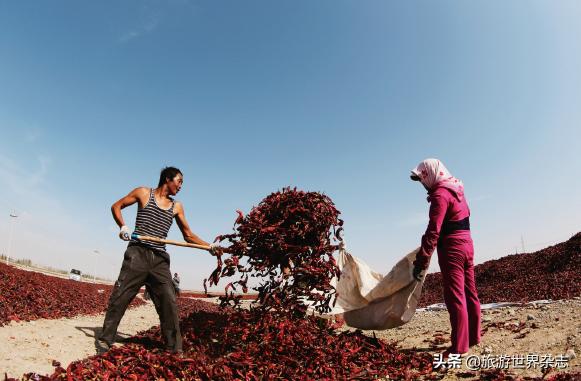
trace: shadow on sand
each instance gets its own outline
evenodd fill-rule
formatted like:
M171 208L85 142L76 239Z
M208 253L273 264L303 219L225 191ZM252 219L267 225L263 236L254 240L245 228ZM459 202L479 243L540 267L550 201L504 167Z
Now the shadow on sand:
M94 343L97 354L101 354L109 350L110 346L106 343L101 341L98 339L102 331L102 327L85 327L77 326L76 329L84 333L88 337L94 338ZM141 338L135 338L127 334L118 332L115 339L115 342L120 343L138 343L146 346L146 343L138 340Z

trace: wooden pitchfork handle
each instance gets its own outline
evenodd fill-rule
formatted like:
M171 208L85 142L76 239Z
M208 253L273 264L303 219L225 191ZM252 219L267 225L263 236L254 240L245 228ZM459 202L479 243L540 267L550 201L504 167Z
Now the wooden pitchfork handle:
M188 247L206 250L209 251L211 246L205 245L194 244L190 243L181 241L168 240L155 237L139 235L134 232L131 236L132 239L160 243L169 244L177 246Z

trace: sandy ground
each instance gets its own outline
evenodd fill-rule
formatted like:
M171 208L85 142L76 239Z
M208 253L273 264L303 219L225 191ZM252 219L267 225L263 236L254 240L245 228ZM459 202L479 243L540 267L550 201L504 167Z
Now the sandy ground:
M12 322L8 325L0 328L0 376L5 373L13 377L21 377L24 373L33 372L41 374L51 374L54 369L52 365L53 360L59 361L65 368L70 362L97 354L99 349L95 341L95 335L100 333L104 317L104 314L52 320L42 319L29 322ZM125 338L159 324L159 320L152 303L148 302L145 306L129 309L123 317L118 330L118 337Z
M552 355L546 358L549 363L557 366L556 357L560 355L579 356L581 349L581 297L570 300L553 302L549 304L526 305L518 307L514 306L482 311L482 328L500 323L501 327L490 327L482 337L481 343L471 349L467 356L483 358L494 358L500 361L500 356L505 355L511 358L530 355ZM365 333L391 341L397 341L403 349L426 351L435 355L443 352L450 344L449 338L450 330L449 319L447 310L418 312L408 324L394 329L382 331L369 331ZM520 367L509 366L507 371L523 376L542 376L541 368L532 366L540 363L532 360L530 369L520 369ZM449 369L444 380L466 380L471 378L465 377L460 378L460 373L466 373L469 369L464 358L460 369ZM557 371L572 371L581 372L581 359L577 357L559 363L568 366ZM434 349L435 334L441 334L445 340ZM523 328L518 332L512 332L520 322Z
M559 356L572 351L578 356L581 350L581 297L572 300L555 302L547 305L530 305L519 307L509 307L482 311L482 328L492 324L502 323L502 328L490 327L483 336L481 344L471 350L470 355L496 357L503 355L511 356L533 354ZM5 372L11 377L19 377L28 372L36 372L40 374L48 374L53 372L52 361L57 359L65 367L72 361L97 354L99 350L94 338L100 331L104 315L92 315L69 319L47 320L13 323L0 328L0 376ZM442 343L435 350L431 345L435 334L441 333L445 339L449 340L449 324L447 311L418 311L411 322L399 328L383 331L369 331L365 333L391 341L397 341L404 350L412 350L427 351L433 354L440 353L449 345L449 341ZM144 306L128 310L119 327L119 337L126 337L159 324L153 305L149 302ZM462 369L449 369L444 380L465 380L470 378L460 378L461 373L467 371L466 364L462 363ZM581 362L578 357L567 361L567 368L561 371L581 371ZM514 373L531 376L540 376L542 372L538 369L521 370L510 367L508 370ZM518 332L511 332L511 328L523 321L525 327Z

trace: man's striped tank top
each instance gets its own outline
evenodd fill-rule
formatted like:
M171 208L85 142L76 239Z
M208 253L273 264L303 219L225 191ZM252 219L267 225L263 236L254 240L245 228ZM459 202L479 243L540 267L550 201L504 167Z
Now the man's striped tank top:
M169 209L163 209L158 206L155 199L154 189L151 189L149 199L145 207L139 209L136 216L135 233L139 235L151 236L163 239L166 238L173 221L174 207L175 202L174 201ZM132 242L139 242L139 243L156 249L165 251L165 244L153 242L139 241L132 240Z

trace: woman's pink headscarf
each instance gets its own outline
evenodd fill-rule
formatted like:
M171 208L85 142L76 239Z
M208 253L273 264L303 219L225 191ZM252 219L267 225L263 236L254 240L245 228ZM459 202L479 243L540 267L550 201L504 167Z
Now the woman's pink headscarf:
M457 197L459 201L462 201L464 194L464 187L462 182L454 177L450 173L441 161L437 159L430 158L422 161L415 168L411 170L412 178L420 181L428 191L432 191L439 187L443 187L449 189Z

